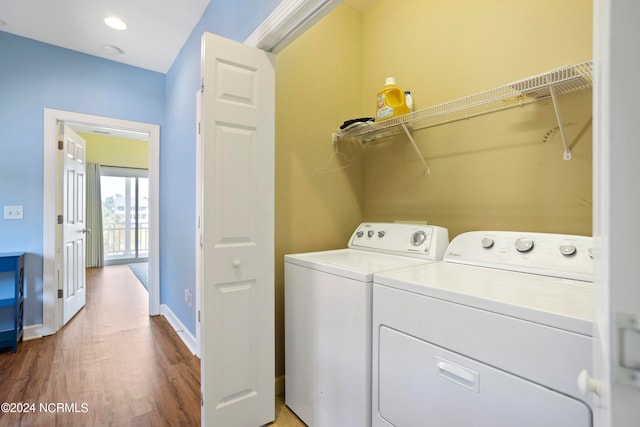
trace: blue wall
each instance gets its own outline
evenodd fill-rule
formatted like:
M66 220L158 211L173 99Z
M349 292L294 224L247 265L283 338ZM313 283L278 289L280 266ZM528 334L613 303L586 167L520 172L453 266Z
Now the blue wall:
M165 75L121 64L5 33L0 31L0 129L0 205L24 205L24 220L5 220L0 217L0 252L20 250L28 252L25 271L26 280L25 325L42 324L43 186L43 132L44 108L49 108L163 125L165 106Z
M166 109L164 136L167 143L161 145L160 209L161 213L160 236L160 250L161 303L166 304L195 337L195 306L189 307L184 298L184 290L189 288L195 297L195 184L196 92L200 86L201 37L204 31L242 42L260 25L282 0L235 0L217 1L213 0L208 7L167 74Z
M209 5L169 71L166 75L118 63L0 32L0 205L24 205L24 221L0 219L0 252L28 251L26 274L27 299L25 309L25 325L42 324L43 186L43 108L50 108L160 125L160 275L161 303L167 305L195 336L195 309L184 302L184 288L190 288L195 296L194 258L195 254L195 95L200 79L200 38L205 30L238 41L244 41L282 0L216 0Z

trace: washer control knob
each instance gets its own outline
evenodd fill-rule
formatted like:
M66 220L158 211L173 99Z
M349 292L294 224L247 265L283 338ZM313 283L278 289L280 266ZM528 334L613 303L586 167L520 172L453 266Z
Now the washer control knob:
M360 230L361 231L357 231L356 235L358 238L362 238L364 234L364 232Z
M574 244L564 244L559 247L559 249L561 254L565 256L571 256L575 254L577 250Z
M383 238L385 236L386 232L384 231L378 231L378 236L379 238Z
M417 231L412 234L412 235L410 240L413 246L420 246L426 239L426 233L423 231Z
M532 239L528 238L520 238L515 242L515 246L518 252L524 253L528 252L532 250L534 246L534 242Z
M367 233L367 235L369 238L373 237L375 233L374 232L373 230L369 230Z
M588 254L589 258L593 259L593 247L589 247L588 250Z
M488 249L494 246L494 241L492 238L488 237L484 237L481 242L483 248Z

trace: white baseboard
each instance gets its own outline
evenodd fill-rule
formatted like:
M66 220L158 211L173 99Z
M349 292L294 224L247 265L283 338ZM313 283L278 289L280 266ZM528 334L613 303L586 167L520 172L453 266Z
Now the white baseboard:
M166 304L160 304L160 314L163 315L184 343L191 352L192 354L197 355L197 342L195 338Z
M37 324L35 325L25 326L23 330L23 341L26 341L41 338L43 337L43 324Z

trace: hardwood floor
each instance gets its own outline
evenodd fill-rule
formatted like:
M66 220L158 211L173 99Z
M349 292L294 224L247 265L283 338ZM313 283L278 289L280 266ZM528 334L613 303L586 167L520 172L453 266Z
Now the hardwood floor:
M16 354L0 353L0 402L34 405L30 413L0 413L0 426L64 426L117 425L121 426L200 425L200 361L190 353L162 316L149 317L146 292L126 266L111 266L103 269L87 269L87 305L60 331L55 335L21 343Z
M9 350L0 353L0 403L7 402L15 404L13 409L22 409L22 413L0 411L0 426L198 426L200 422L200 360L192 355L163 316L148 317L148 295L127 266L123 265L87 270L87 305L64 328L55 335L20 343L16 354ZM278 427L299 427L304 425L284 404L280 396L275 403L277 420L269 426Z

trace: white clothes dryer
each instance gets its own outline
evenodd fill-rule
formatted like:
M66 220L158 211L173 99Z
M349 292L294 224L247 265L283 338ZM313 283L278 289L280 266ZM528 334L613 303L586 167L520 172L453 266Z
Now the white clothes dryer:
M387 223L363 223L354 232L345 249L289 255L285 256L285 398L287 406L308 425L314 427L371 427L371 357L372 285L374 273L430 263L441 259L448 244L448 233L445 228L434 226Z
M577 377L592 366L592 326L593 306L591 237L554 234L506 232L471 232L458 235L448 246L443 262L376 274L373 293L373 331L372 424L377 427L467 426L484 427L592 427L592 413L590 405L579 391Z

